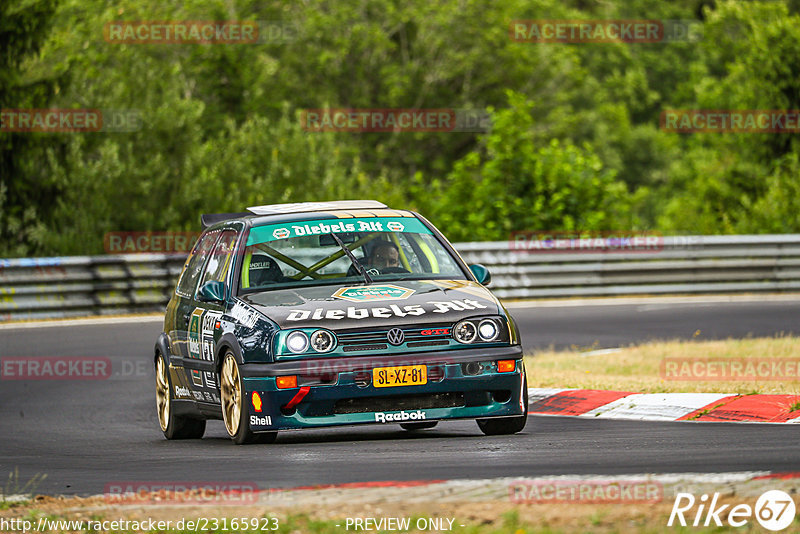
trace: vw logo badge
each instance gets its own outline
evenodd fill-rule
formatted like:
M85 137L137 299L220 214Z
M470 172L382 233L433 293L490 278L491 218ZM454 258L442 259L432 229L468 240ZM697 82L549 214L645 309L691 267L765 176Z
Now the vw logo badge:
M388 331L387 335L387 339L390 344L396 346L401 345L404 341L404 334L402 330L398 328L393 328Z

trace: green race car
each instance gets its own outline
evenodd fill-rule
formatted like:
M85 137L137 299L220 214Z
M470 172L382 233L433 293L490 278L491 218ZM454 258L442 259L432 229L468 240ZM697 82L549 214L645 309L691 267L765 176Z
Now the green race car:
M407 430L425 429L447 419L476 419L481 432L489 435L517 433L525 427L527 416L527 387L518 330L507 310L484 286L491 280L487 269L480 265L467 266L444 236L415 212L390 209L377 201L342 201L259 206L240 214L205 215L202 219L205 228L187 259L167 309L164 326L155 346L157 412L161 428L168 439L201 438L207 419L223 419L228 433L235 443L274 442L278 431L341 425L398 423Z

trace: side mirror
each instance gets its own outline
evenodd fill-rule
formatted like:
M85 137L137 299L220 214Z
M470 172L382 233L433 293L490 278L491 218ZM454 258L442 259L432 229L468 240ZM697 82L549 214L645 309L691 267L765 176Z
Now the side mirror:
M224 303L224 298L225 292L224 283L219 281L208 281L199 288L198 295L198 300L203 302L216 303Z
M470 264L469 267L471 271L478 281L480 283L483 285L489 285L491 282L491 275L487 267L480 264Z

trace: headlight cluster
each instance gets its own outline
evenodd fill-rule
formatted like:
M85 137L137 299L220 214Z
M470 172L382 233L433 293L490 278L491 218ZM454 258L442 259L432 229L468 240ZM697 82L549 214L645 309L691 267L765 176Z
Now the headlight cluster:
M285 339L285 344L288 350L292 353L298 354L306 352L311 348L315 352L322 353L329 352L335 348L337 343L335 335L327 330L316 330L309 336L304 330L296 330L289 333Z
M311 336L311 347L317 352L328 352L334 348L336 344L336 340L333 334L326 330L316 330Z
M453 336L458 342L466 344L477 342L491 342L500 339L501 327L499 318L473 319L463 320L457 323L453 330Z

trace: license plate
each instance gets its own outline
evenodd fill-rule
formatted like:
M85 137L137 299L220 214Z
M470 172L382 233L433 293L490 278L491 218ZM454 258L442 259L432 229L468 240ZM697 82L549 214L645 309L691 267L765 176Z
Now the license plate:
M421 385L427 383L427 365L417 365L413 366L385 367L373 369L373 383L375 387L391 387Z

